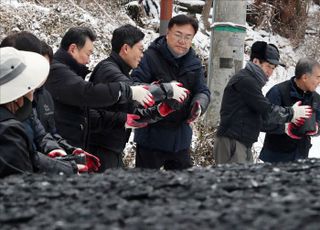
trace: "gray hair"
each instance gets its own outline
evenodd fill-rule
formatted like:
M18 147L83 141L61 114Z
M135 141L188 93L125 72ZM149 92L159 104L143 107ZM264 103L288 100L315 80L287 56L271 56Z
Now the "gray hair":
M302 77L302 75L307 74L312 74L315 67L316 67L320 68L320 63L315 60L315 59L307 57L299 59L299 60L295 68L295 77L298 79Z

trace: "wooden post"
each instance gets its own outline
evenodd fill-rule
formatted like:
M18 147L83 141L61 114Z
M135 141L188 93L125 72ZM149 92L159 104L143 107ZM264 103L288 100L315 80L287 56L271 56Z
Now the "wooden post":
M171 20L173 8L173 0L161 0L160 13L160 29L159 31L160 35L165 35L167 31L167 28L170 18Z

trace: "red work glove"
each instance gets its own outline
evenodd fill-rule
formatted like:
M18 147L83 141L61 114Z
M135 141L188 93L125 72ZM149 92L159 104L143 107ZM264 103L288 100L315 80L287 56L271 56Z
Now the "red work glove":
M74 155L85 154L86 158L86 165L89 172L95 171L99 171L98 170L101 164L100 163L100 159L97 157L79 148L78 148L73 151L73 153Z
M312 110L311 106L307 105L301 105L301 103L303 102L299 101L292 106L293 112L293 116L291 122L298 126L302 126L304 124L305 120L306 119L311 117L312 115Z
M88 172L88 167L85 165L81 164L77 164L78 172L79 173L84 173Z
M195 121L200 117L201 113L201 107L199 101L195 101L195 102L192 107L190 113L190 114L187 120L187 123L190 123Z
M161 116L164 117L168 115L174 111L169 105L163 102L159 104L158 107L158 111Z
M187 98L190 93L188 89L184 88L183 89L183 84L179 82L173 81L169 83L171 85L173 93L172 99L174 99L181 103Z
M55 149L51 151L47 154L50 158L53 158L58 157L65 156L68 154L62 149Z
M139 115L131 114L127 114L127 120L125 124L125 128L130 128L132 129L145 127L149 124L145 122L139 122L140 117Z
M316 135L317 134L319 130L318 123L316 123L316 129L317 130L313 131L306 132L306 135L311 136Z
M293 130L299 128L293 123L285 123L285 132L290 138L295 139L300 139L303 137L298 136L293 133Z
M136 86L130 86L132 93L132 100L134 100L138 102L146 108L150 106L154 105L155 101L154 103L153 95L148 91L148 86L144 85L138 85Z

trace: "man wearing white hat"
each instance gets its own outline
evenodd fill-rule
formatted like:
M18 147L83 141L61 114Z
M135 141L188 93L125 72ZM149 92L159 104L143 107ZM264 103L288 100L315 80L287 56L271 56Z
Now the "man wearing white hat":
M32 112L32 105L24 103L26 97L32 100L33 95L33 91L44 83L49 72L49 62L42 56L33 52L19 51L11 47L0 48L0 177L18 173L32 172L40 172L55 173L62 172L66 174L73 174L78 171L76 163L70 162L64 162L52 159L42 154L35 152L32 147L32 142L28 137L26 131L19 118L27 116Z

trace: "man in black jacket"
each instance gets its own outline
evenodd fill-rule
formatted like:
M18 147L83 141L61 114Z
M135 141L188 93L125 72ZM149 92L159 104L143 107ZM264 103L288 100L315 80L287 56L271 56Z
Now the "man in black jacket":
M149 121L156 119L161 119L162 115L166 115L171 110L162 103L153 108L145 109L139 108L137 103L129 103L103 108L96 110L91 110L91 119L95 120L99 118L98 126L91 126L89 141L89 151L99 157L101 161L100 173L109 168L117 168L123 166L122 156L124 147L129 138L132 128L140 128L146 126ZM111 42L112 44L112 51L110 57L100 62L95 68L91 76L90 81L97 83L103 83L122 82L133 86L133 81L129 75L130 70L137 67L143 55L143 45L142 41L144 37L143 32L136 27L128 24L114 30ZM173 85L172 94L176 93L178 98L187 95L185 88ZM155 94L155 87L158 93L159 87L149 86L151 92ZM171 85L166 85L168 90ZM163 91L159 93L165 94ZM158 101L157 96L155 97Z
M73 162L64 162L50 158L41 153L36 152L30 138L26 132L25 126L21 122L32 113L32 107L31 103L26 103L29 99L33 97L33 91L45 81L49 71L49 65L46 59L37 53L24 51L19 51L11 47L0 48L0 127L0 177L6 176L19 173L28 173L40 172L53 173L57 174L61 172L68 174L73 174L78 172L77 165Z
M72 146L56 132L55 124L53 114L54 116L54 106L52 98L49 92L42 86L34 90L33 100L25 98L25 104L32 104L33 110L29 117L22 121L31 140L33 140L33 144L36 150L52 158L59 157L63 157L69 154L77 155L82 154L86 155L88 170L90 171L98 169L99 161L100 160L79 148ZM11 34L4 38L1 43L0 47L13 47L19 50L35 52L41 54L47 58L50 63L53 55L51 47L50 47L45 43L41 41L33 34L24 30L22 32Z
M273 71L280 63L279 61L280 57L278 49L272 44L267 44L266 42L258 41L252 45L250 59L245 68L241 70L232 77L225 88L220 111L220 123L214 145L213 153L216 164L233 163L248 163L253 162L253 156L251 150L252 144L256 141L262 126L262 117L270 124L283 124L290 121L298 123L300 118L307 118L311 116L312 110L309 106L300 106L297 104L291 107L282 107L272 104L266 99L262 93L262 88L266 83L269 77L272 75Z
M166 83L174 81L178 82L190 92L189 97L182 103L168 99L164 101L177 111L170 114L161 120L144 128L135 130L135 140L137 143L136 166L143 168L150 168L159 169L163 167L166 169L184 169L192 166L190 154L190 148L192 137L192 129L190 125L193 121L206 111L208 105L210 100L210 92L205 83L201 62L192 47L192 41L198 29L198 22L192 17L185 15L177 15L169 21L167 34L156 39L149 47L145 53L138 68L133 71L132 76L136 82L151 83L155 81Z
M63 37L61 43L60 47L54 55L48 79L45 85L48 90L51 94L53 98L55 106L55 120L58 133L74 146L85 148L87 143L87 132L88 126L87 111L87 107L100 107L126 103L133 100L137 101L143 105L148 105L153 104L152 94L142 86L130 86L126 84L116 82L107 84L96 84L85 81L85 77L89 72L88 68L84 65L88 64L90 56L93 52L93 46L96 36L92 30L86 27L75 27L69 29Z
M310 105L313 109L313 116L305 121L303 121L304 125L298 126L289 122L285 124L277 125L272 125L265 127L266 134L263 147L260 154L259 158L265 162L275 163L278 162L286 162L308 158L309 149L311 148L311 136L318 135L318 124L320 120L320 97L316 90L320 83L320 65L316 60L309 58L303 58L298 61L295 70L295 76L288 80L273 86L268 92L266 96L271 103L282 106L291 106L299 101L304 105Z

